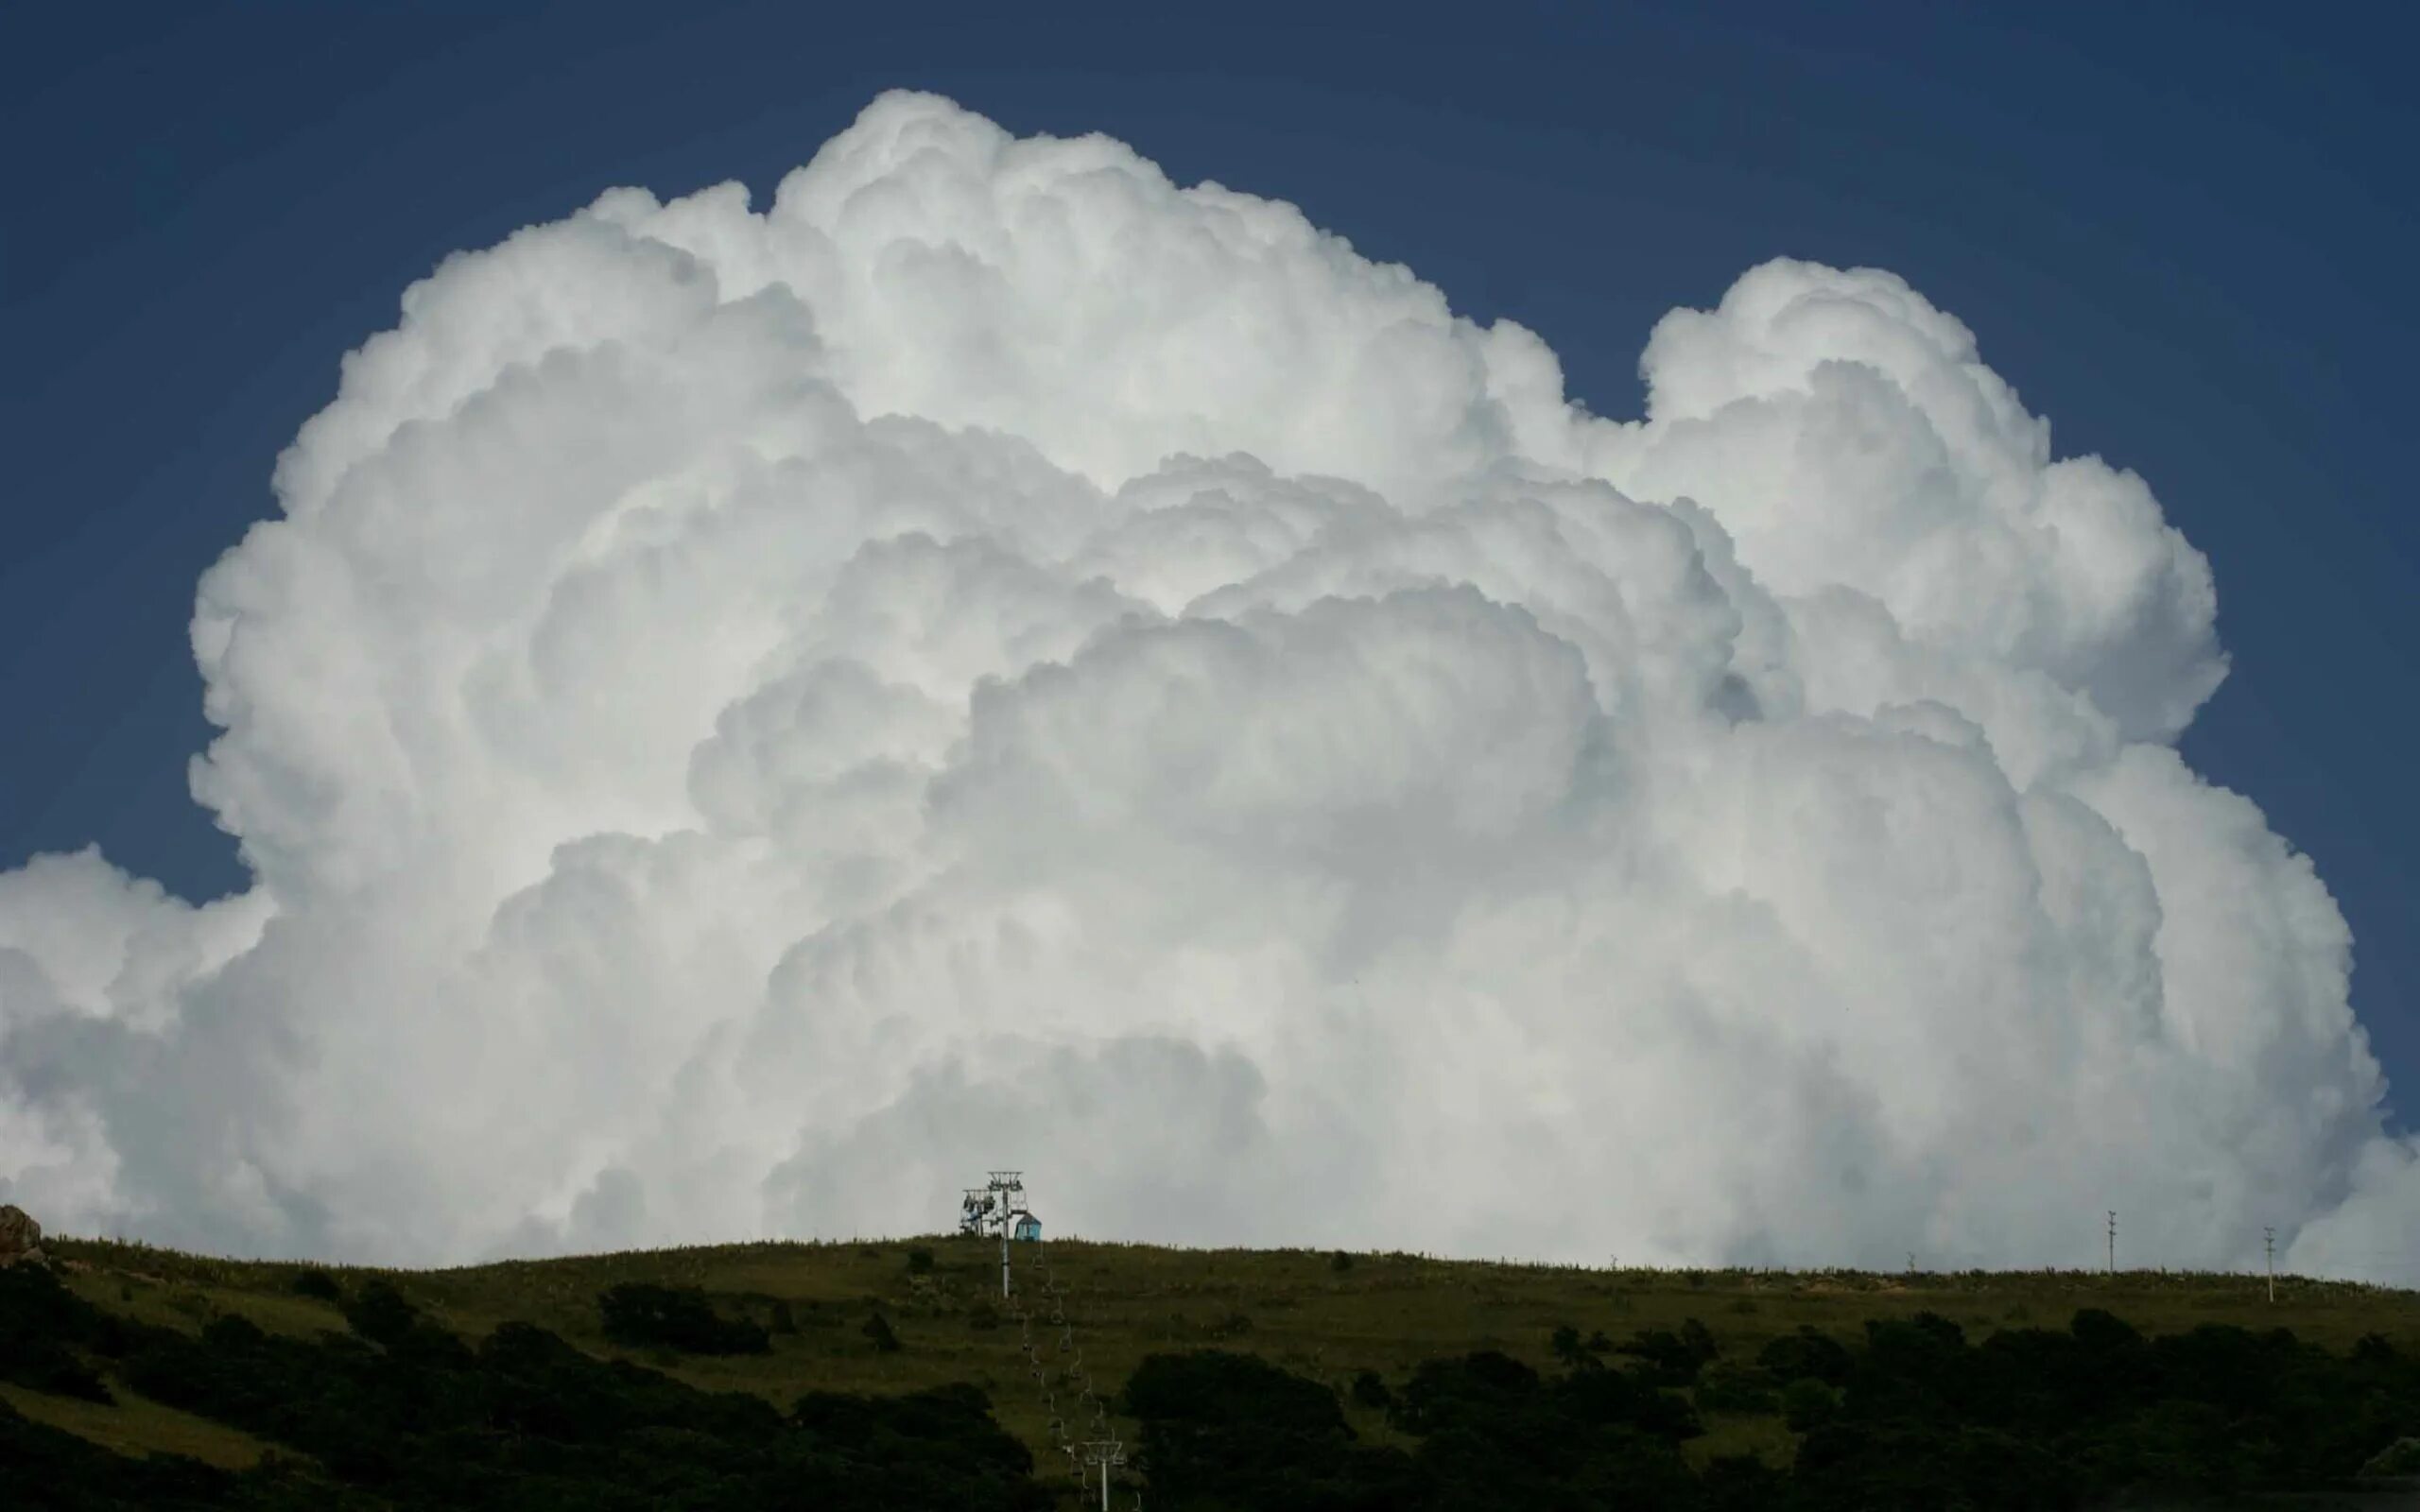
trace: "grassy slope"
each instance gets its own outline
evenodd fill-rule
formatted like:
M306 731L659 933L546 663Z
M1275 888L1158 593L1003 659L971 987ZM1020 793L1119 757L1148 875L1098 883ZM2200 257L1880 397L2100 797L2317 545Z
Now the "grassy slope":
M104 1405L0 1383L0 1398L26 1418L77 1435L120 1453L141 1455L155 1452L182 1455L226 1469L246 1469L257 1463L271 1447L238 1430L143 1399L113 1379L106 1382L116 1400L115 1405Z
M1905 1277L1823 1273L1613 1271L1362 1255L1340 1272L1323 1252L1179 1250L1063 1242L1049 1246L1086 1364L1103 1391L1114 1391L1147 1352L1215 1346L1247 1350L1338 1385L1365 1366L1397 1380L1421 1359L1492 1347L1544 1366L1550 1331L1564 1321L1615 1337L1701 1317L1733 1357L1803 1324L1849 1334L1869 1319L1932 1310L1959 1321L1975 1339L2003 1326L2063 1326L2079 1307L2103 1307L2150 1332L2180 1332L2204 1322L2277 1327L2340 1349L2372 1331L2420 1351L2420 1293L2281 1279L2273 1307L2256 1278L2152 1273L1996 1273ZM1002 1423L1028 1442L1048 1471L1046 1421L1011 1320L986 1330L969 1316L998 1295L997 1245L942 1238L864 1244L762 1244L511 1263L432 1272L336 1271L346 1286L381 1274L453 1330L475 1338L506 1319L531 1320L600 1355L623 1354L598 1333L595 1295L620 1280L700 1286L763 1321L772 1297L789 1301L800 1327L765 1356L723 1359L632 1355L702 1387L755 1391L783 1405L807 1388L888 1392L966 1379L991 1390ZM216 1312L238 1312L269 1330L303 1334L345 1326L334 1307L292 1294L293 1265L222 1261L102 1242L63 1240L52 1251L77 1267L70 1283L98 1304L146 1319L196 1329ZM164 1448L239 1464L258 1448L236 1435L147 1403L55 1410L43 1402L44 1418L115 1448ZM1750 1451L1786 1458L1789 1440L1772 1418L1712 1421L1692 1453ZM859 1329L876 1307L891 1320L905 1350L877 1355ZM937 1256L931 1275L910 1276L907 1253L920 1245ZM1391 1436L1376 1415L1352 1409L1357 1428L1374 1439ZM9 1399L32 1417L24 1392Z

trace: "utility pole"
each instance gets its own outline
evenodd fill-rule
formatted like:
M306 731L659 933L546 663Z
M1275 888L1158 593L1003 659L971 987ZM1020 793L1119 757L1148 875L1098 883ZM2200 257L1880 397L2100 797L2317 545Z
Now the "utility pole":
M2117 1214L2114 1210L2107 1212L2108 1273L2113 1279L2115 1272L2115 1240L2117 1229Z
M1124 1453L1122 1442L1113 1438L1106 1440L1087 1441L1083 1446L1087 1465L1098 1466L1100 1476L1101 1512L1110 1512L1110 1481L1112 1468L1124 1463Z
M2264 1246L2266 1253L2267 1285L2268 1302L2274 1303L2273 1226L2264 1226Z

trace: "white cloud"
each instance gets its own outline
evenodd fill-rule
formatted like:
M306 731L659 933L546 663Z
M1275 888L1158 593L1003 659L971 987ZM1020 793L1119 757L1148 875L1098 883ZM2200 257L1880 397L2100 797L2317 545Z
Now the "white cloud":
M2109 1206L2142 1263L2240 1264L2274 1222L2299 1263L2356 1274L2411 1234L2420 1160L2381 1132L2382 1079L2345 1005L2350 936L2320 881L2244 799L2202 784L2171 745L2224 673L2208 568L2132 473L2064 458L1961 325L1890 274L1774 261L1650 338L1644 420L1599 420L1566 401L1552 352L1517 326L1476 327L1406 269L1371 264L1288 206L1169 180L1118 143L1017 138L935 97L890 94L787 180L761 216L734 185L666 204L634 189L446 265L414 288L278 465L282 507L202 579L193 634L217 738L194 776L258 879L245 896L195 909L83 852L0 875L0 1190L54 1226L245 1251L420 1261L593 1245L932 1228L986 1165L1022 1163L1054 1227L1140 1240L1358 1245L1636 1261L2084 1263Z

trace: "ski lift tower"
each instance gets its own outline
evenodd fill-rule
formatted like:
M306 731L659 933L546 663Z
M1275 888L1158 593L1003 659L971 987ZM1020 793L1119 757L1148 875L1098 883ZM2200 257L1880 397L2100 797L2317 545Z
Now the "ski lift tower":
M1003 1300L1011 1296L1011 1247L1014 1216L1023 1207L1023 1188L1020 1171L994 1170L988 1174L985 1216L986 1228L996 1228L1001 1246L1001 1280Z
M986 1188L971 1188L964 1190L959 1233L963 1236L980 1236L988 1233L991 1216L995 1205L994 1200Z
M1124 1446L1119 1440L1113 1438L1107 1440L1088 1441L1082 1445L1086 1463L1099 1469L1102 1512L1109 1512L1112 1469L1125 1463Z

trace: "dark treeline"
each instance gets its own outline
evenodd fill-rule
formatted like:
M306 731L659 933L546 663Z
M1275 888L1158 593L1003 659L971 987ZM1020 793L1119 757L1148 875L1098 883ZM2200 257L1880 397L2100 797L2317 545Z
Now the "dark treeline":
M2001 1331L1977 1344L1939 1315L1871 1323L1853 1340L1803 1329L1732 1358L1701 1323L1612 1338L1559 1328L1546 1372L1493 1350L1428 1361L1392 1380L1368 1369L1331 1385L1247 1354L1212 1350L1150 1356L1120 1393L1153 1512L1555 1512L1619 1508L1707 1512L2043 1512L2184 1499L2212 1506L2239 1492L2315 1486L2419 1456L2420 1364L2374 1335L2339 1354L2276 1332L2213 1326L2150 1339L2106 1312L2083 1311L2065 1331ZM810 1393L784 1411L751 1394L706 1392L630 1362L600 1360L527 1323L505 1324L475 1346L437 1325L384 1281L341 1293L323 1277L304 1281L341 1308L348 1329L300 1340L222 1314L195 1335L96 1309L38 1265L0 1269L0 1382L103 1403L115 1384L266 1440L279 1454L241 1473L162 1456L137 1461L0 1409L0 1486L11 1509L178 1508L772 1509L1036 1512L1056 1503L974 1385L880 1398ZM616 1338L695 1352L756 1352L765 1332L721 1318L701 1292L626 1285L599 1297L599 1322ZM1789 1464L1683 1453L1713 1417L1769 1416L1796 1436ZM1382 1443L1356 1434L1346 1402L1387 1422Z
M631 1347L660 1347L698 1354L766 1353L770 1348L769 1331L748 1320L726 1318L717 1314L705 1294L697 1288L675 1288L648 1283L626 1283L611 1287L598 1297L603 1332L611 1340Z
M1408 1448L1357 1442L1334 1392L1250 1356L1214 1352L1152 1357L1132 1377L1125 1405L1143 1424L1141 1457L1161 1512L1554 1512L1617 1507L1698 1512L2040 1512L2189 1498L2205 1506L2251 1490L2304 1488L2349 1479L2420 1425L2420 1366L2373 1335L2343 1356L2297 1341L2290 1333L2213 1326L2150 1340L2106 1312L2085 1311L2066 1331L2004 1331L1977 1345L1939 1315L1872 1323L1854 1344L1806 1330L1771 1341L1751 1360L1725 1362L1703 1325L1643 1332L1621 1344L1557 1330L1558 1371L1543 1374L1496 1351L1426 1362L1399 1383L1364 1372L1345 1391L1414 1442ZM1777 1415L1803 1436L1789 1468L1719 1456L1693 1472L1681 1446L1703 1433L1700 1410Z
M427 1320L392 1288L375 1281L341 1302L351 1330L306 1341L268 1334L238 1316L219 1316L195 1335L130 1322L81 1300L38 1265L0 1270L0 1380L105 1401L109 1394L88 1359L147 1398L219 1421L308 1458L235 1473L183 1461L125 1459L0 1407L0 1474L9 1508L425 1508L598 1512L665 1508L951 1512L1026 1512L1049 1505L1026 1449L995 1425L983 1394L969 1385L879 1399L809 1393L785 1413L753 1395L705 1392L631 1363L599 1361L533 1325L506 1323L475 1348ZM685 1303L643 1297L634 1314L683 1335L696 1327ZM702 1341L719 1347L733 1341L707 1330Z

